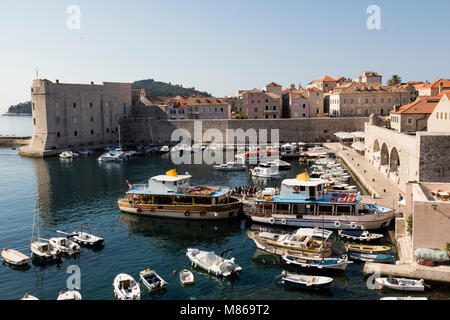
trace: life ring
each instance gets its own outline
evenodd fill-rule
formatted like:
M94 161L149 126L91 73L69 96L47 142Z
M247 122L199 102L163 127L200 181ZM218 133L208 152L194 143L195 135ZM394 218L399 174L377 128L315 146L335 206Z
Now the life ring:
M188 210L187 209L184 213L184 214L186 217L190 216L190 211Z
M339 228L341 225L342 224L338 221L334 221L336 222L334 223L337 228Z
M282 219L281 222L284 226L286 223L286 219Z
M202 217L206 216L206 211L201 211L200 214L201 218Z
M181 193L182 192L182 188L180 186L177 190L178 193Z
M350 226L352 229L356 229L357 228L357 224L355 222L351 222L350 225Z
M139 215L142 211L142 209L140 208L139 209L138 207L137 212Z
M294 190L297 191L299 191L300 187L299 189L299 186L294 186Z
M269 219L269 223L272 224L276 223L275 222L275 220L273 217Z

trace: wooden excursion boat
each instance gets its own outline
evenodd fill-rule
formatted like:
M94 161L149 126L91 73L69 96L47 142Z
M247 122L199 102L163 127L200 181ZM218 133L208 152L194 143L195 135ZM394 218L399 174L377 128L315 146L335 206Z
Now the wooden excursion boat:
M280 255L290 254L291 255L301 255L311 257L329 257L332 253L332 243L326 241L332 233L331 231L325 230L323 232L318 229L306 228L301 228L292 233L285 234L268 232L266 231L248 231L247 234L255 243L259 249L272 253Z
M345 247L348 252L352 252L369 253L374 254L383 253L387 253L391 251L391 247L387 246L372 245L356 244L345 244Z
M121 211L140 215L164 218L198 220L206 220L229 219L237 216L241 206L240 200L229 196L231 190L227 187L199 186L192 186L190 183L191 175L178 175L175 169L167 171L165 175L161 175L150 178L148 185L133 185L129 184L130 189L126 194L126 198L118 199L118 205Z

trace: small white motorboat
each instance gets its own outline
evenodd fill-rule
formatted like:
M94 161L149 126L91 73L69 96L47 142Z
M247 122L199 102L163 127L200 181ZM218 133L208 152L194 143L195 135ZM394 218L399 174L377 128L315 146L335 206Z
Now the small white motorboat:
M293 287L304 289L321 289L328 288L333 281L333 279L329 277L317 276L302 275L290 273L283 271L280 276L280 284Z
M291 166L291 164L282 160L278 159L276 159L272 161L262 162L258 165L261 167L275 167L279 169L277 170L290 170Z
M126 161L127 158L126 153L120 150L112 150L110 151L105 153L99 157L98 156L98 161L103 162Z
M62 291L58 294L57 300L82 300L82 296L81 296L80 292L79 292L75 290L69 290L63 293Z
M228 277L236 274L241 271L242 271L242 267L241 267L235 263L235 258L225 259L217 255L212 251L211 252L205 251L201 251L195 248L188 248L186 255L190 260L193 266L195 267L197 266L205 270L218 276Z
M27 293L24 295L25 296L20 299L22 300L39 300L38 298Z
M71 151L65 151L61 153L60 152L59 157L62 159L69 159L76 158L80 155L77 153L75 153Z
M64 237L54 237L49 239L49 242L51 245L62 253L71 256L80 253L80 246L72 241Z
M165 288L167 284L167 282L154 271L150 269L142 270L139 274L140 280L141 282L149 292L152 292Z
M252 177L263 178L279 178L281 177L277 168L278 167L254 167L256 168L250 170Z
M21 266L26 265L29 261L30 257L16 250L4 248L2 252L2 258L5 262L15 266Z
M56 262L60 260L60 251L55 248L50 244L48 240L39 238L38 241L31 240L31 244L30 245L33 258L34 257L44 262Z
M180 273L179 278L180 276L180 281L182 284L183 285L193 285L194 283L194 276L192 272L186 269L183 269Z
M226 164L214 165L214 168L219 171L242 171L246 169L246 166L242 164L240 164L236 162L227 162Z
M379 239L383 237L383 235L381 234L373 233L369 233L369 231L365 230L338 230L338 235L341 237L350 239L354 240L365 241L371 241Z
M115 297L120 300L140 300L141 296L139 284L134 280L134 278L127 274L121 273L116 276L113 283Z
M83 230L83 226L82 224L80 231L75 231L74 230L72 239L77 243L88 247L96 247L102 245L104 241L104 238L87 233ZM84 226L84 228L87 228L95 230L95 229Z
M389 276L386 278L376 278L375 281L380 287L381 288L387 287L394 290L407 291L424 291L424 280L422 279L419 280L415 279L397 278Z
M161 153L166 153L170 151L170 150L169 146L166 145L162 147L159 149L160 154Z

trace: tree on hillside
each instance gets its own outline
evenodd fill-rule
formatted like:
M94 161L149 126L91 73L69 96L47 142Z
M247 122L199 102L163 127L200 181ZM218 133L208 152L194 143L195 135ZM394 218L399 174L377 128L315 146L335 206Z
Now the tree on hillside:
M401 84L401 77L397 75L394 75L388 80L387 85L390 86L394 86L400 84Z

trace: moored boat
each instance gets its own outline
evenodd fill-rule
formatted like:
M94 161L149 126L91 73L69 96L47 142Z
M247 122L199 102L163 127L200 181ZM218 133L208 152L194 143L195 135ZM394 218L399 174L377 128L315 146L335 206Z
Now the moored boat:
M294 232L285 234L262 231L248 231L247 234L255 243L259 249L272 253L280 255L290 254L291 255L301 255L311 257L329 257L332 253L332 243L326 241L332 232L326 230L326 236L324 231L324 236L318 229L306 228L300 228Z
M166 218L197 220L208 220L229 219L237 216L241 206L240 200L230 196L230 188L226 187L206 186L192 186L190 183L191 175L187 174L183 175L178 175L176 170L170 170L164 175L155 176L149 179L148 185L130 185L130 190L126 193L126 197L118 200L119 209L125 212L147 216Z
M194 283L194 276L192 272L186 269L183 269L180 273L179 275L180 281L182 285L193 285Z
M282 256L282 260L286 263L306 268L328 269L341 270L345 270L347 266L353 262L348 260L348 256L344 256L340 258L324 258L312 259L304 257L298 257L286 254Z
M393 211L385 207L362 203L360 195L356 193L342 193L337 195L328 191L326 186L329 182L325 180L311 178L306 172L293 179L286 179L282 181L279 195L274 194L256 199L244 204L243 210L245 215L254 222L277 225L282 225L302 227L311 227L322 226L327 229L341 229L356 230L357 228L376 229L388 226L393 218Z
M104 241L104 238L94 235L91 234L84 231L83 232L83 228L94 229L89 227L81 225L81 227L80 231L76 230L73 232L72 237L73 241L81 245L83 245L87 247L98 247L102 245Z
M82 298L81 293L75 290L69 290L65 292L60 292L57 298L57 300L82 300Z
M134 279L134 278L127 274L121 273L116 276L113 283L114 293L115 297L120 300L141 300L141 295L139 285Z
M27 293L19 300L39 300L38 298L34 296Z
M168 283L153 270L149 269L147 269L140 272L139 275L140 280L144 287L151 293L165 288L167 284Z
M421 297L409 296L407 297L383 297L379 299L381 300L428 300L428 297Z
M229 277L237 274L242 271L242 267L241 267L235 263L235 258L225 259L220 256L216 255L213 251L210 252L206 251L202 251L195 248L188 248L186 255L189 259L194 267L199 267L205 270L218 276Z
M322 289L329 288L334 279L328 277L318 276L300 275L291 273L284 271L280 275L280 284L288 286L295 287L303 289Z
M64 237L54 237L49 239L49 243L50 243L52 247L56 248L57 250L63 254L70 256L76 255L76 254L80 253L80 246L72 241Z
M394 290L407 291L424 291L424 280L422 279L419 280L415 279L397 278L389 276L386 278L377 278L375 279L375 283L376 283L382 288L386 287Z
M278 170L277 167L269 166L271 167L256 167L250 170L252 177L261 178L276 178L274 179L280 178L280 175Z
M242 164L238 164L237 162L226 162L228 163L218 165L214 165L214 169L220 171L242 171L246 169L246 166Z
M2 252L2 258L5 262L15 266L21 266L26 265L29 261L30 257L18 251L17 250L4 248Z
M387 253L391 251L391 247L387 246L375 245L353 244L345 244L345 247L348 252L370 253L373 254L383 253Z
M365 253L349 251L348 254L350 258L356 260L366 262L378 262L383 263L388 262L392 262L394 258L394 256L390 254L386 254L382 253L378 254Z
M61 259L60 255L60 251L55 248L51 245L47 239L38 238L38 240L37 241L31 240L30 249L31 247L32 257L46 263L52 263L59 262Z
M338 234L340 237L361 241L372 241L377 240L383 237L383 235L381 234L373 233L369 233L369 231L365 230L338 230Z

